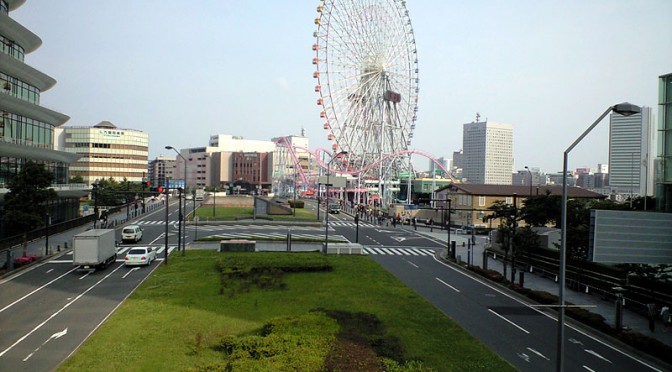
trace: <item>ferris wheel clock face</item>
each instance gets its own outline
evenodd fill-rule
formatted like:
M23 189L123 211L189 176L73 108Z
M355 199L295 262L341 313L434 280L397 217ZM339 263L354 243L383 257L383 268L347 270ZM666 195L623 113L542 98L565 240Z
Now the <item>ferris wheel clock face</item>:
M325 133L331 142L333 152L347 151L348 165L350 169L370 170L377 177L393 177L401 164L404 152L411 144L416 119L419 85L417 53L413 31L405 0L324 0L319 3L315 20L314 66L315 90Z

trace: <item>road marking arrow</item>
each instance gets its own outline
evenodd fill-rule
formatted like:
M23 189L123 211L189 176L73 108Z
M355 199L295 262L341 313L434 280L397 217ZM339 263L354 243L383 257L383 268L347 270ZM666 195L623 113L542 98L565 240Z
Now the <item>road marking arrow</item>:
M67 334L68 327L67 329L66 327L63 331L52 334L49 338L45 341L32 352L26 356L23 360L23 362L27 361L29 359L38 351L51 340L53 339L57 339Z

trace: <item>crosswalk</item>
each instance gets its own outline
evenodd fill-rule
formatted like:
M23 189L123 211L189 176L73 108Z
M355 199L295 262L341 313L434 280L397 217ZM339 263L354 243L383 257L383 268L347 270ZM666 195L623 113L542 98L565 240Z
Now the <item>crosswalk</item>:
M239 228L251 229L268 230L270 229L287 230L290 226L283 225L261 224L227 224L225 225L199 225L198 228L203 229L211 228L218 229L241 229ZM329 221L329 226L348 227L355 228L357 224L351 221ZM136 222L136 224L148 226L155 225L164 225L167 223L163 220L157 221L142 220ZM318 226L302 226L298 225L293 227L302 230L322 230L325 228ZM359 228L377 228L382 226L367 223L359 222ZM177 225L178 221L169 221L168 225ZM188 227L192 228L196 225L189 224Z
M358 225L354 222L350 221L331 221L330 220L329 225L334 226L346 227L350 227L354 228ZM376 228L381 226L374 225L369 223L364 223L360 222L359 225L360 228Z
M434 256L434 249L429 248L395 247L387 247L379 246L375 247L369 246L363 246L363 252L368 255L408 256ZM136 246L122 246L117 248L118 262L122 262L126 252ZM162 259L165 251L165 246L161 245L151 246L156 252L157 259ZM53 262L72 262L72 250ZM292 236L295 238L299 237L306 238L320 239L324 237L323 235L297 234ZM169 246L169 254L179 248L176 246ZM343 236L337 235L329 238L346 240ZM249 238L249 234L240 234L240 238ZM280 235L264 234L270 237L276 238ZM234 237L239 237L235 234L231 235L226 235L227 238Z
M165 221L148 221L141 220L134 223L138 225L143 225L147 226L148 225L164 225L166 224ZM176 221L169 221L168 224L171 225L176 225L179 223Z
M368 246L363 248L364 253L371 255L394 255L417 256L434 256L434 250L430 248L424 248L394 247L374 247Z

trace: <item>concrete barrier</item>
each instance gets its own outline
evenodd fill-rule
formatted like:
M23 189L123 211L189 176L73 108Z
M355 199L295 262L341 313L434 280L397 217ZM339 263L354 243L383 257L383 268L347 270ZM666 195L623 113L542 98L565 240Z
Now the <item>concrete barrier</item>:
M360 244L354 243L329 243L327 250L327 254L346 255L363 255L364 253L363 248Z

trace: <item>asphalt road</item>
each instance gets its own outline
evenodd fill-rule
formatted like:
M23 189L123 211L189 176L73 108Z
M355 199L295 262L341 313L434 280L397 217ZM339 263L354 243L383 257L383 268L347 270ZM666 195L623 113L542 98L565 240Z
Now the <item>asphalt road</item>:
M153 243L163 242L165 224L160 228L145 229L143 239L137 246L152 245L158 249L157 260L147 267L126 267L123 262L124 253L134 245L123 245L119 247L117 261L104 270L90 271L80 270L72 265L72 250L64 253L0 281L0 367L0 371L49 371L54 369L78 348L151 273L165 259L164 247ZM169 251L174 251L176 243L175 232L170 232ZM151 218L159 213L154 213L143 218ZM120 231L116 238L120 240Z
M120 259L107 269L89 274L75 270L68 254L36 266L20 275L0 282L0 371L45 371L54 369L84 341L158 265L164 257L165 235L165 212L161 210L142 217L137 223L143 228L143 240L136 245L157 247L159 260L144 268L125 268L121 260L124 253L131 245L119 246ZM363 244L367 254L514 366L523 371L555 371L557 320L544 308L535 308L504 290L443 262L434 255L435 251L446 247L439 242L410 230L361 222L357 225L348 214L330 214L330 237L340 237ZM611 342L568 326L566 333L565 371L661 371ZM189 243L194 237L214 234L286 236L289 227L269 224L253 225L238 224L215 226L187 226L185 240ZM175 250L177 243L176 209L172 205L169 213L168 236L168 250ZM324 226L291 226L291 234L309 237L324 237Z
M159 259L147 267L137 268L126 268L123 263L123 252L128 248L121 248L122 254L116 263L106 269L92 272L78 270L72 266L72 255L65 254L59 258L45 262L0 285L0 290L3 294L0 299L0 369L8 371L45 371L52 370L68 357L120 304L159 265Z

